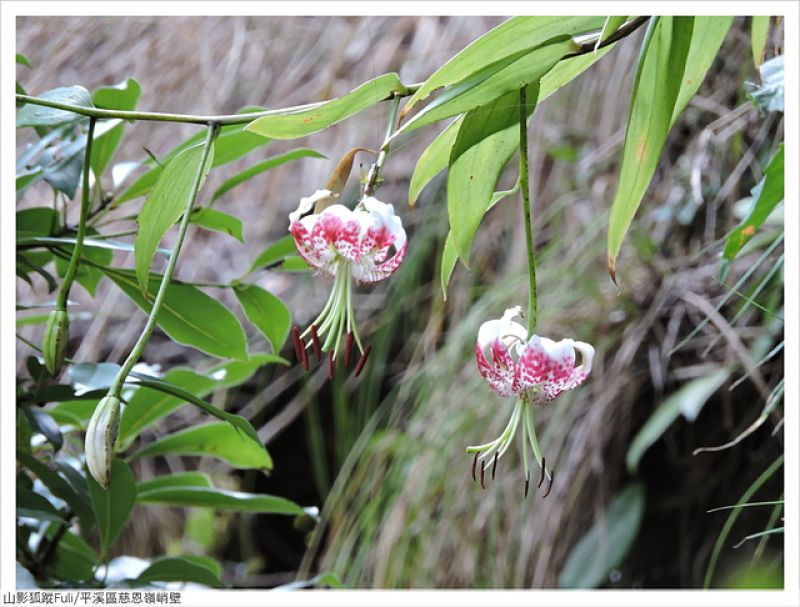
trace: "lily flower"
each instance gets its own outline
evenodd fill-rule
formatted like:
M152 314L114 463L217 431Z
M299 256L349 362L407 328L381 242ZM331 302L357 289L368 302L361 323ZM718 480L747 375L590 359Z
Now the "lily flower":
M516 397L516 404L506 428L497 439L485 444L467 447L466 452L475 454L471 475L475 481L477 465L481 461L481 484L485 488L485 467L492 456L492 479L495 474L497 462L508 449L519 427L522 426L522 449L525 474L525 496L529 487L528 444L541 470L540 487L546 475L550 482L545 497L549 494L552 485L553 471L548 470L537 441L534 424L534 407L546 405L564 391L574 389L586 380L591 371L595 348L587 343L566 339L556 341L536 335L529 337L526 328L512 319L521 316L521 306L506 309L501 319L487 321L480 326L475 351L479 371L494 392L503 397ZM576 366L576 353L580 353L582 360L580 365Z
M301 199L299 207L290 214L290 231L294 238L299 255L320 274L327 274L334 277L334 285L328 300L319 315L302 334L297 326L292 331L296 355L305 368L309 368L307 349L312 348L319 361L324 351L328 353L329 376L333 378L340 351L344 356L345 366L349 365L354 343L362 354L355 368L355 376L360 375L372 346L364 347L355 322L352 298L352 282L373 283L383 280L396 271L401 264L406 251L407 239L400 217L395 215L393 206L370 196L364 196L353 211L340 204L331 204L318 212L313 212L312 207L320 201L327 202L336 195L325 189Z

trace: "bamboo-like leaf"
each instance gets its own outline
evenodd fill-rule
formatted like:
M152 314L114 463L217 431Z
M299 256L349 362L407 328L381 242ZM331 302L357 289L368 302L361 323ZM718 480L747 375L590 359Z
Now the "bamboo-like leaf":
M764 55L770 24L770 16L751 16L751 30L750 28L752 53L755 66L758 67L763 63Z
M135 109L141 92L141 88L138 82L133 78L129 78L116 85L102 87L94 92L93 101L96 107L116 110L131 111ZM92 147L91 167L97 177L101 175L110 162L123 136L124 124L119 124L110 130L95 138Z
M239 218L227 213L211 208L196 208L193 212L190 218L191 223L209 230L215 231L230 235L242 243L244 243L243 224Z
M197 486L183 486L179 487L162 487L140 493L137 498L139 503L161 504L188 507L210 507L220 511L234 511L295 515L304 514L304 509L294 502L285 498L271 495L249 493Z
M241 284L236 286L234 292L247 317L268 340L274 353L279 353L289 333L291 322L291 312L281 299L262 288L251 284Z
M160 240L182 215L192 191L194 178L204 154L203 146L199 145L187 149L176 156L165 168L143 206L137 217L137 232L134 243L136 275L142 292L147 290L148 275L154 254ZM213 143L203 168L200 186L210 170L214 155Z
M341 97L321 104L316 104L311 107L282 110L276 110L275 114L259 118L248 124L245 130L266 137L277 139L293 139L312 134L339 122L389 97L395 93L403 93L406 89L396 73L387 73L368 81Z

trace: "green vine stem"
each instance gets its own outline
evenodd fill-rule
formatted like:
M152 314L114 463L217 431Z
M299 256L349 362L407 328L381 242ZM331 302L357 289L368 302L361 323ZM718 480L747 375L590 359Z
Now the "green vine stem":
M534 243L532 231L532 222L528 162L527 110L526 87L521 87L519 94L519 118L520 132L519 136L520 160L519 179L523 205L523 220L525 231L529 277L529 296L527 326L528 334L533 334L536 327L537 317L537 291Z
M244 124L265 116L285 114L290 112L319 107L329 102L330 100L312 103L294 107L243 114L221 115L198 115L152 112L114 110L68 104L49 100L27 95L17 94L16 99L17 103L27 103L62 110L97 119L119 119L131 121L152 121L199 124L207 125L212 123L221 126ZM405 86L403 90L394 92L388 99L396 100L414 94L422 83Z
M397 124L397 118L401 95L395 95L393 99L391 110L384 141L380 149L378 157L376 161L371 167L364 187L364 195L369 196L374 195L374 190L390 146L390 140L393 134Z
M82 253L91 198L89 185L90 163L94 131L96 122L96 118L90 118L88 127L84 158L82 182L82 193L80 213L75 243L64 278L56 299L56 310L65 310L71 286L75 278Z
M201 156L193 181L191 192L184 211L175 242L145 326L139 338L121 367L109 389L108 395L119 398L122 386L133 367L140 357L155 327L157 317L164 300L183 242L200 185L203 173L212 143L219 132L219 123L209 122Z

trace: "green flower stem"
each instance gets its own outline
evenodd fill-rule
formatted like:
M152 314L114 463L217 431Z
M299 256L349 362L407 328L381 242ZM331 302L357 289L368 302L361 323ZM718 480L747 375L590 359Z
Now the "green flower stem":
M401 95L396 95L393 100L390 116L384 141L382 145L376 162L371 166L364 189L364 193L367 197L373 195L376 184L389 150L390 140L393 134L397 124L398 111L401 98Z
M528 161L528 151L526 97L526 88L522 87L519 92L520 158L519 180L522 197L525 232L527 251L529 278L529 297L527 326L528 334L532 335L535 331L537 319L537 291L534 243L532 231L532 223L530 193Z
M287 108L244 114L222 115L213 116L207 115L196 115L150 112L113 110L67 104L27 95L16 94L16 103L27 103L67 111L97 119L110 119L117 118L130 121L152 121L199 124L215 124L222 126L244 124L265 116L285 114L288 110L309 109L323 105L329 101L317 102L294 108ZM414 94L422 84L416 83L405 87L403 91L394 92L391 98L395 101Z
M65 310L71 286L75 278L82 253L90 204L89 176L91 169L90 163L94 131L96 122L96 118L90 118L88 127L84 158L82 182L82 193L80 213L75 243L64 278L56 299L56 310Z
M194 178L190 194L180 223L177 237L175 242L145 326L139 338L121 367L109 389L108 395L119 397L123 383L125 382L131 370L140 357L155 328L157 317L166 295L187 230L191 214L201 182L204 168L213 142L219 131L218 123L210 122L208 126L201 156Z

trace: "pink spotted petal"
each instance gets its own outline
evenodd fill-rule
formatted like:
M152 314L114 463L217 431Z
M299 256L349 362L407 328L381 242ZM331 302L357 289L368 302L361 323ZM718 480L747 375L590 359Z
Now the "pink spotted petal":
M523 348L517 366L514 382L515 391L522 391L527 390L539 384L548 384L539 386L540 390L548 395L553 394L553 399L564 387L559 388L570 376L574 368L575 354L572 339L567 339L557 342L534 335Z
M383 280L395 272L401 264L404 258L406 251L406 243L399 249L388 259L382 263L376 263L375 257L371 256L364 256L357 262L352 265L352 275L355 280L364 283L374 283Z
M513 385L514 367L504 367L494 362L489 362L480 346L476 343L475 354L479 371L489 384L490 388L500 396L509 396L514 393L512 383ZM492 355L494 359L494 351Z

